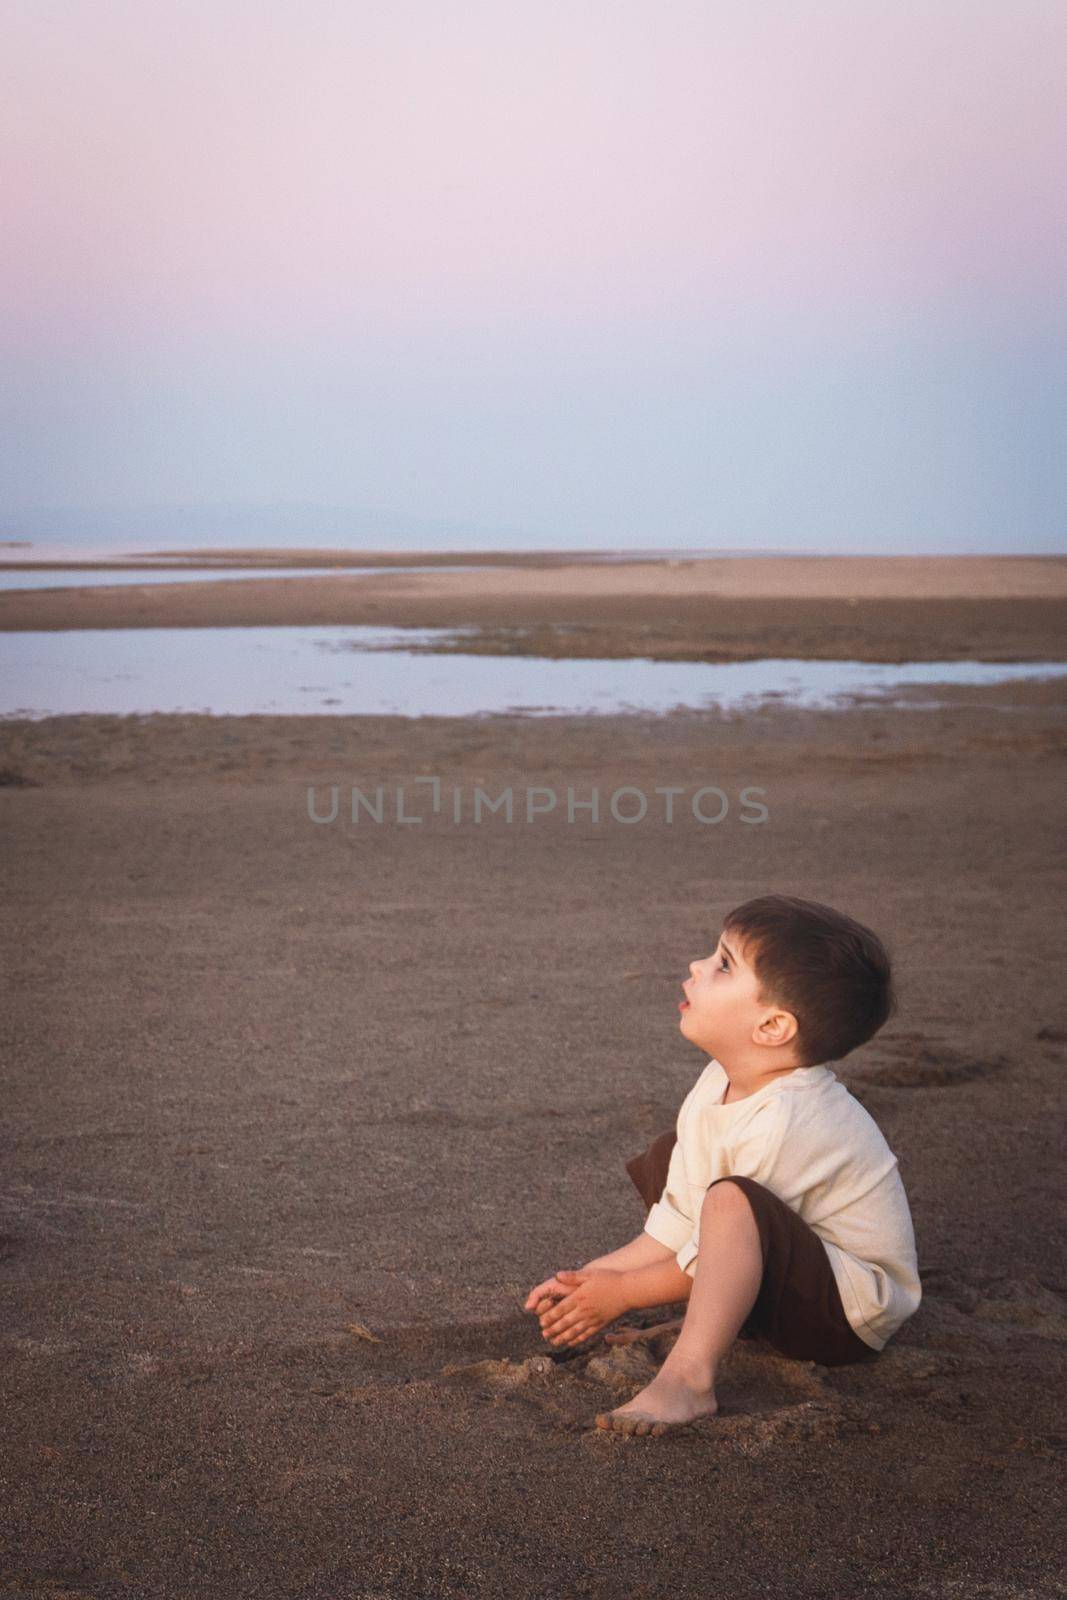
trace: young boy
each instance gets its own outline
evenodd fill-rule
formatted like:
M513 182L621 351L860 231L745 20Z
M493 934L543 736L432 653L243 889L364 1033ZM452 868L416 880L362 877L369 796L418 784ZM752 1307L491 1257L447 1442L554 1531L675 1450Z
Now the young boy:
M789 896L771 895L748 901L727 915L715 953L691 963L678 1025L683 1035L712 1058L681 1105L676 1127L625 1164L649 1211L641 1236L576 1271L560 1271L531 1290L524 1307L538 1314L545 1339L558 1346L578 1345L628 1309L688 1301L680 1332L655 1378L629 1402L596 1418L598 1428L651 1435L714 1414L716 1368L740 1331L758 1333L784 1355L833 1366L871 1357L916 1309L921 1297L911 1216L894 1155L873 1119L825 1064L842 1059L877 1033L895 1009L890 960L876 934L833 908ZM610 1342L627 1343L651 1330L606 1335Z

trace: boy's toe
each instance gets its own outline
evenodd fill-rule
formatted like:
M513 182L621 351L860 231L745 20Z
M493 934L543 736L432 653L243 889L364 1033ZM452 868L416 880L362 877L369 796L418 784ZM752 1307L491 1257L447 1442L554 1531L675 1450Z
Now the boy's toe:
M668 1431L670 1424L652 1418L621 1412L617 1413L610 1412L597 1414L595 1418L596 1427L604 1431L612 1431L628 1436L659 1436Z
M609 1412L598 1414L595 1419L597 1427L605 1431L626 1432L625 1419Z

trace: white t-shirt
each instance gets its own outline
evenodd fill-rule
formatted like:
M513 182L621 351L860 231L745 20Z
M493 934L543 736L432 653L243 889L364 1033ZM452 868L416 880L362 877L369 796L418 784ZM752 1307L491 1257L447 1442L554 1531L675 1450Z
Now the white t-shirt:
M912 1219L895 1157L875 1121L826 1065L798 1069L775 1079L750 1096L722 1105L729 1081L722 1065L712 1058L682 1103L677 1120L677 1135L662 1196L649 1212L644 1231L676 1252L678 1265L695 1278L701 1208L708 1185L725 1176L746 1176L760 1182L809 1224L825 1245L849 1325L866 1344L878 1350L918 1306L921 1298Z

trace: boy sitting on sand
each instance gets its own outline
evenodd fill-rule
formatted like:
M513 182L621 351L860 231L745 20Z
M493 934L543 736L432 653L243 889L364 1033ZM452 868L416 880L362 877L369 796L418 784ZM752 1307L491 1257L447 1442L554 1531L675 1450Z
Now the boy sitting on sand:
M714 1414L716 1368L741 1330L757 1333L784 1355L830 1365L850 1363L879 1350L918 1306L921 1297L911 1216L894 1155L876 1123L825 1063L842 1059L878 1032L895 1008L890 962L882 943L868 928L829 907L786 895L752 899L728 914L715 953L691 963L679 1025L684 1036L712 1058L681 1105L676 1126L625 1165L649 1210L643 1233L627 1245L574 1271L560 1271L531 1290L524 1307L538 1314L545 1339L558 1346L578 1345L627 1310L688 1300L683 1321L605 1336L619 1344L676 1326L681 1331L655 1378L628 1403L595 1418L598 1428L651 1435Z

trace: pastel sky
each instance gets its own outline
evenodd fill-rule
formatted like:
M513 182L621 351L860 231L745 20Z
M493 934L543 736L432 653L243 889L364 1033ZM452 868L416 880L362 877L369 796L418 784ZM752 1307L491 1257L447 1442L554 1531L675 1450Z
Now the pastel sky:
M0 84L2 438L0 442L0 536L253 542L258 528L289 541L405 545L710 546L878 551L1063 549L1067 229L1067 7L1062 0L566 0L389 0L7 0Z

